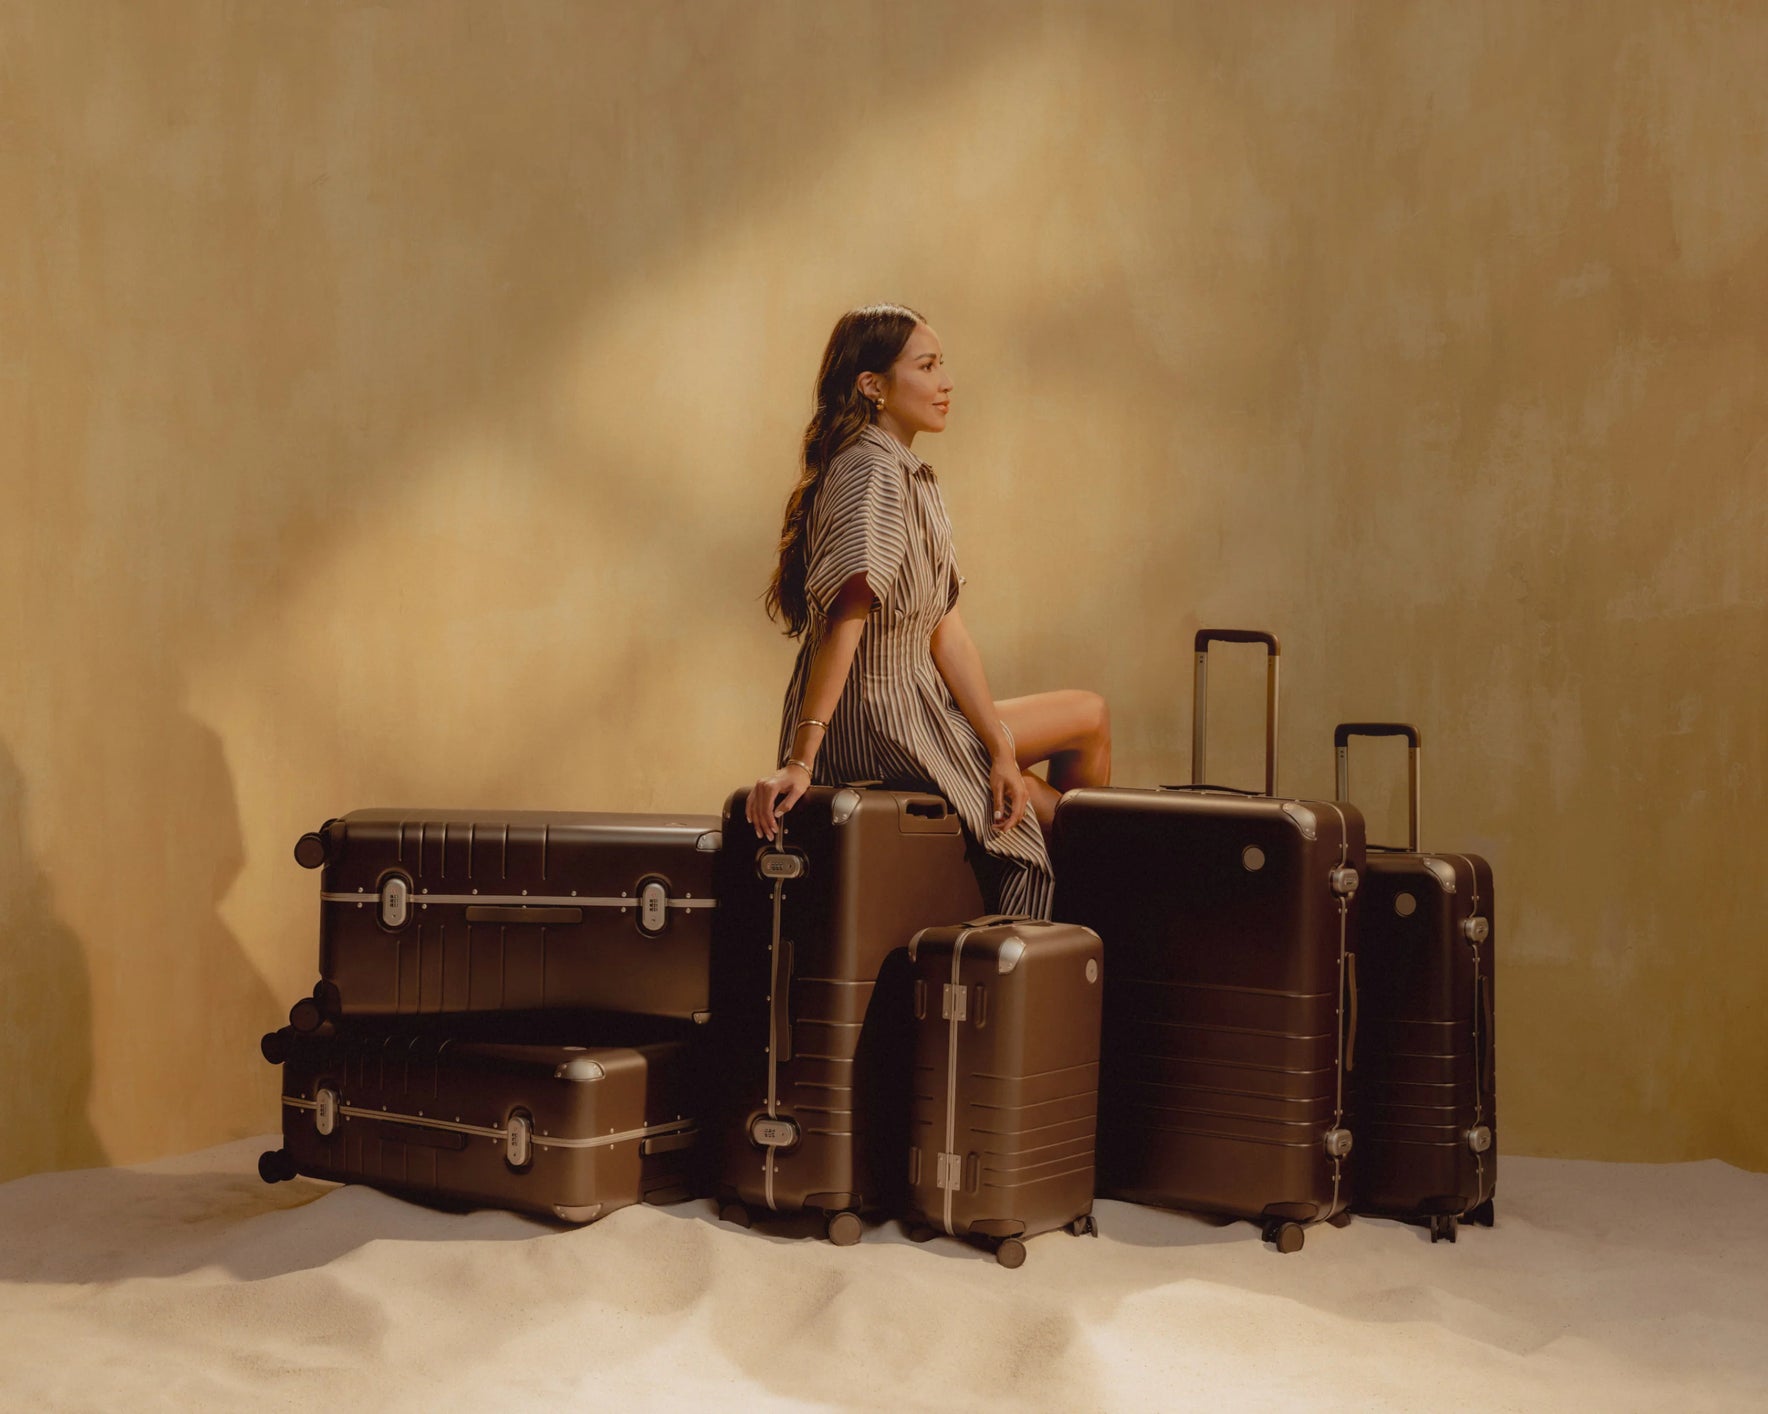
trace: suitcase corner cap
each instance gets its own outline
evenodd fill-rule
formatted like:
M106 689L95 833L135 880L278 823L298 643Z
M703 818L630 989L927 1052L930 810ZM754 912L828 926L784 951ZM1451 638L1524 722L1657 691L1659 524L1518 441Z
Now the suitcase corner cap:
M1313 811L1295 801L1285 801L1281 806L1282 814L1292 822L1305 839L1312 841L1318 838L1318 819Z
M831 823L838 826L846 823L858 809L863 801L860 792L850 787L844 787L834 793L830 800L830 813Z
M1001 974L1011 973L1021 961L1026 949L1026 943L1016 935L1003 943L997 956L997 971Z
M554 1072L555 1078L575 1082L586 1082L595 1081L605 1078L606 1070L601 1064L587 1057L579 1056L560 1064Z

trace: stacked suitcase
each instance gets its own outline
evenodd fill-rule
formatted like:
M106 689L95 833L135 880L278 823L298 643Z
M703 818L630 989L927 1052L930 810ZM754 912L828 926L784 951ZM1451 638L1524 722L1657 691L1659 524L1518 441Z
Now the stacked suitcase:
M263 1155L259 1171L268 1181L305 1176L366 1183L435 1202L491 1204L582 1223L639 1200L670 1201L692 1192L702 1116L695 1071L702 1065L718 822L714 817L365 810L333 820L298 841L296 859L321 873L320 982L291 1012L291 1026L264 1038L264 1055L283 1067L283 1148Z
M435 1204L500 1206L579 1224L633 1203L712 1195L724 1219L744 1225L798 1214L839 1246L859 1241L865 1218L902 1218L914 1238L959 1237L1017 1267L1040 1232L1094 1232L1093 1195L1255 1221L1280 1252L1299 1250L1309 1227L1360 1212L1409 1219L1452 1241L1461 1222L1492 1223L1496 1165L1493 1041L1492 869L1480 856L1419 850L1419 733L1403 723L1339 725L1335 800L1291 799L1276 791L1279 644L1265 632L1208 629L1197 634L1192 782L1181 787L1072 789L1061 798L1051 835L1056 921L983 915L973 842L946 800L915 788L812 787L766 841L746 823L744 790L729 796L722 817L363 810L330 821L297 842L297 862L320 873L319 982L262 1049L283 1071L283 1145L259 1161L266 1182L302 1175L371 1185ZM1206 784L1208 650L1217 641L1261 644L1267 657L1266 766L1262 792ZM1408 847L1370 846L1349 793L1349 741L1361 735L1405 736L1412 752Z

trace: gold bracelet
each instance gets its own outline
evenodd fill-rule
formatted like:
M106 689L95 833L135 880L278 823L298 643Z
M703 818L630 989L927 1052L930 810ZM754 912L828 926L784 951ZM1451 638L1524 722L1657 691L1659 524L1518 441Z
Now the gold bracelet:
M795 765L801 767L809 777L814 775L811 766L807 763L797 758L788 758L786 765Z
M817 719L801 719L795 724L794 731L795 736L798 729L808 725L820 727L826 732L828 729L828 723Z

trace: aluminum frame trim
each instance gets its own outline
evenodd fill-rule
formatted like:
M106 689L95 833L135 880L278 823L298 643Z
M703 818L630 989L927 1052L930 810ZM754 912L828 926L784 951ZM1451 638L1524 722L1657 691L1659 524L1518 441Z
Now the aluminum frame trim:
M432 904L482 906L588 907L635 908L642 906L637 896L610 897L535 895L472 894L468 895L414 892L407 895L407 908ZM363 905L379 904L380 894L361 891L355 893L321 892L321 902ZM672 897L666 900L666 907L690 911L717 907L716 898L698 899Z
M678 1119L629 1130L588 1137L556 1137L530 1131L529 1141L533 1147L581 1149L613 1145L686 1132L698 1133L698 1120ZM370 1119L508 1142L512 1132L509 1126L489 1127L400 1112L340 1104L336 1110L340 1117ZM310 1111L319 1109L317 1102L297 1097L284 1096L284 1107Z

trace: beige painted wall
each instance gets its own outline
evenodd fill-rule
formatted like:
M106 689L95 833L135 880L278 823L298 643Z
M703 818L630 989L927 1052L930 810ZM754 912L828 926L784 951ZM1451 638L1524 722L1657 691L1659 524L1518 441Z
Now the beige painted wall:
M969 580L963 607L999 695L1094 685L1114 702L1121 783L1180 779L1189 768L1189 633L1201 622L1268 625L1286 641L1283 785L1328 794L1334 719L1401 715L1427 730L1426 843L1488 853L1500 880L1501 1092L1510 1152L1768 1165L1763 783L1768 514L1767 12L1739 5L473 4L21 4L0 14L0 1172L138 1159L272 1128L276 1079L253 1043L313 981L316 902L289 846L327 815L367 804L705 810L768 764L790 652L757 605L822 338L846 304L900 297L930 313L958 379L952 430L932 442ZM1255 775L1257 668L1229 652L1215 680L1220 771ZM1359 772L1377 838L1396 830L1398 756L1372 747Z

